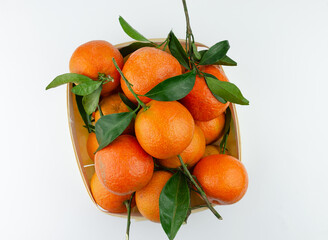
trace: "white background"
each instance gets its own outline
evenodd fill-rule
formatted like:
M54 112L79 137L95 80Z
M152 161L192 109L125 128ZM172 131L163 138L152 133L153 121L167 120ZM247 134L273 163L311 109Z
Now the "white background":
M242 139L243 161L249 173L249 189L244 198L236 205L216 207L225 219L219 223L209 211L192 215L187 225L182 227L175 239L328 239L327 203L328 199L327 115L328 61L328 0L279 0L271 1L255 0L203 1L189 0L188 4L193 31L197 41L210 45L222 40L229 39L231 47L229 55L238 62L238 67L224 67L231 81L237 84L251 103L248 107L238 107ZM114 44L131 40L121 29L117 17L121 15L148 38L164 37L172 28L178 37L183 38L185 33L185 22L181 0L161 1L99 1L62 0L52 1L19 1L1 0L0 7L1 127L1 152L0 239L124 239L125 220L109 216L96 209L85 189L75 159L68 130L66 111L66 87L61 87L46 92L45 87L55 76L68 71L69 58L77 46L90 40L104 39ZM138 222L132 221L131 240L166 239L160 225L146 221Z

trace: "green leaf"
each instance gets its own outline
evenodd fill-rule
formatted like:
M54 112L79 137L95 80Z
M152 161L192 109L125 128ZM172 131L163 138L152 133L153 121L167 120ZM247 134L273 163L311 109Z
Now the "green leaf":
M198 52L197 47L193 41L192 46L193 54L196 59L199 60L201 59L202 55Z
M237 62L236 62L229 57L227 56L225 56L217 62L215 64L219 65L232 66L237 66Z
M218 96L212 92L212 93L217 100L224 104L228 102L227 101L221 97Z
M148 97L155 100L162 101L173 101L181 99L187 95L192 89L195 83L196 75L196 74L195 70L193 70L190 72L167 79L157 85L147 93L144 96Z
M159 201L160 219L162 227L170 240L174 239L179 229L183 223L187 216L190 203L190 193L187 181L184 175L180 170L171 177L162 190Z
M231 111L229 106L226 110L225 115L225 124L223 130L223 135L225 135L228 131L230 127L232 116Z
M68 83L73 83L78 84L93 81L92 79L83 75L74 73L67 73L57 76L46 88L46 90L62 85Z
M235 84L228 82L218 80L215 76L212 75L207 73L203 73L208 86L211 91L214 95L214 96L218 96L222 98L227 101L238 104L243 105L249 105L249 101L244 97L239 89Z
M217 43L207 50L204 54L199 63L199 65L209 65L214 64L226 56L226 54L230 47L229 42L226 40Z
M127 128L135 114L135 112L121 112L123 113L118 113L106 115L103 116L96 122L95 129L97 140L99 144L99 148L96 150L98 151L102 149L115 140L118 136L122 134L125 129Z
M83 119L84 123L85 123L85 127L87 128L89 133L91 133L93 131L93 127L94 127L91 122L91 116L86 113L83 106L82 101L82 96L75 95L75 97L78 109L82 119Z
M156 46L152 43L138 42L134 42L127 46L120 49L119 50L123 57L124 57L137 50L143 47L152 47Z
M73 87L71 91L75 94L77 95L84 96L88 95L95 91L97 89L102 85L102 82L100 81L91 81L93 82L88 82L82 83Z
M120 24L125 33L132 38L138 41L147 42L152 42L146 38L142 35L129 24L125 21L123 17L120 16L119 19Z
M134 110L138 107L137 106L123 94L121 93L119 93L119 95L124 104L131 110L133 111Z
M102 90L102 86L100 86L100 87L90 94L83 97L82 102L82 103L87 114L92 114L96 109L98 105L101 91Z
M180 64L184 66L185 68L190 69L189 64L189 60L186 53L178 39L176 37L172 30L169 34L169 48L171 53L180 63Z

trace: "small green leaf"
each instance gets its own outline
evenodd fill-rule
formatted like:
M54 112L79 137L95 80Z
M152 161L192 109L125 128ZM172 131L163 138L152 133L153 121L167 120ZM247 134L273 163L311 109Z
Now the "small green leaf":
M214 96L218 96L222 98L227 101L238 104L243 105L249 105L249 101L244 97L239 89L235 84L228 82L218 80L215 76L212 75L207 73L203 73L208 86L211 91L214 95Z
M180 63L180 64L184 66L185 68L190 69L188 56L187 55L181 44L173 32L172 30L169 34L169 48L171 53Z
M88 82L82 83L73 87L71 91L75 94L77 95L84 96L88 95L95 91L97 89L102 85L102 82L100 81L91 81L93 82Z
M152 47L156 46L152 43L138 42L134 42L127 46L120 49L119 50L123 57L124 57L137 50L143 47Z
M216 63L214 63L218 65L233 66L237 66L237 62L236 62L229 57L227 56L225 56Z
M75 95L75 97L78 109L82 119L83 119L84 123L85 123L85 127L87 128L89 133L93 131L93 127L94 127L91 122L91 116L86 113L83 106L82 101L82 96Z
M178 231L185 220L187 216L190 203L190 193L187 180L182 172L178 170L168 181L162 190L160 196L159 203L160 215L160 219L162 227L170 240L174 239Z
M230 47L229 42L226 40L217 43L207 50L202 57L199 63L199 65L207 65L214 64L226 56L226 54Z
M100 87L90 94L83 97L82 102L82 103L87 114L92 114L96 109L98 105L101 91L102 90L102 86L100 86Z
M192 48L194 56L197 60L200 60L202 56L199 52L198 53L197 47L193 41L192 46Z
M193 70L190 72L167 79L157 85L147 93L144 96L148 97L155 100L162 101L173 101L181 99L187 95L192 89L195 83L196 75L196 74L195 70Z
M83 75L74 73L67 73L57 76L46 88L46 90L62 85L68 83L73 83L78 84L93 81L92 79Z
M133 111L134 110L138 107L137 106L123 94L121 93L119 93L119 95L124 104L131 110Z
M147 42L152 42L149 40L132 27L132 26L125 21L123 17L120 16L119 19L120 24L125 33L132 38L138 41Z
M121 112L123 113L118 113L106 115L102 117L96 122L95 129L97 140L99 144L99 148L96 150L98 151L102 149L115 140L118 136L122 134L125 129L127 128L135 114L135 112Z

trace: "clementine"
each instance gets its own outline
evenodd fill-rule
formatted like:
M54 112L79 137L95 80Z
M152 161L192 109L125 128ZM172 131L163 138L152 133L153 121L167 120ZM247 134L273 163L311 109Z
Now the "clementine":
M121 54L118 49L108 42L101 40L94 40L81 45L76 49L71 57L69 65L70 71L72 73L76 73L84 75L89 77L94 80L98 79L99 73L104 74L113 78L113 81L104 84L101 94L105 95L109 93L115 89L119 84L120 74L116 69L113 63L112 58L114 58L118 64L119 67L122 68L124 63L123 58Z
M124 205L124 201L129 200L131 196L131 194L123 195L122 196L114 194L107 190L102 184L99 180L96 174L94 174L91 180L90 185L92 194L97 204L102 208L112 213L123 213L127 212L126 206ZM132 200L132 206L135 204Z
M125 112L129 112L129 110L128 108L121 99L118 93L104 97L101 101L100 104L99 104L102 111L103 115ZM134 121L131 121L130 125L124 130L123 134L132 134L134 131ZM98 121L100 117L100 113L98 109L95 113L95 122L97 122Z
M155 158L164 159L177 155L187 148L193 138L194 128L194 121L190 113L183 105L176 101L169 102L165 102L152 100L146 105L150 108L147 110L141 109L137 115L135 122L135 133L139 143L146 152Z
M200 160L197 164L194 169L193 174L197 179L201 185L209 199L213 203L225 205L234 203L238 201L243 197L246 192L248 185L248 176L246 170L244 166L240 161L233 157L225 154L218 154L214 155L208 156Z
M217 100L212 93L208 87L204 78L197 76L194 87L188 95L182 99L181 98L181 103L189 110L195 120L202 121L208 121L217 117L225 111L229 104L229 102L224 104ZM213 75L222 81L228 81L227 77L220 66L212 65L205 66L201 66L198 68L202 71Z
M146 218L154 222L160 222L159 201L160 195L163 188L172 175L171 173L164 171L155 171L152 178L148 184L143 188L137 191L135 196L136 202L137 207L140 213Z
M132 53L124 65L122 72L128 81L132 84L132 88L136 94L140 94L141 95L145 94L158 84L163 81L171 77L173 77L182 73L181 67L179 63L173 56L166 52L152 47L143 47ZM132 101L136 103L137 102L135 98L129 90L124 80L121 77L121 86L123 91L128 98ZM147 104L151 99L147 98L149 97L140 96L140 100Z
M94 154L98 148L99 146L96 136L97 135L93 132L89 133L87 141L87 150L89 157L93 160L94 160L95 154Z
M209 144L220 138L218 137L221 137L223 129L224 129L225 121L225 114L223 113L218 116L218 117L208 121L195 121L195 124L199 126L202 130L204 133L206 141L206 144Z
M180 155L184 162L185 163L190 167L191 167L199 161L203 155L205 151L205 139L204 135L202 131L199 127L195 125L195 128L193 137L191 142L189 145ZM180 166L181 166L181 164L177 156L176 156L166 159L159 159L158 161L160 165L170 168L176 168Z
M153 173L154 165L152 157L143 150L137 141L136 138L130 135L121 135L106 147L96 153L95 158L95 168L97 175L104 186L110 191L115 194L124 195L131 193L144 187L150 180Z

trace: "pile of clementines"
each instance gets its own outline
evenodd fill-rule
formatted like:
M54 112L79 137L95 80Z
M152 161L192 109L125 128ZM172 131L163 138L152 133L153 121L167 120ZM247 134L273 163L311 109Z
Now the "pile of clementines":
M160 222L169 238L173 240L182 223L189 217L192 208L189 197L193 195L201 199L217 218L221 219L219 213L213 208L212 204L222 205L235 203L244 196L248 185L248 177L244 166L239 160L229 155L226 145L231 123L231 114L229 104L234 103L248 105L247 101L236 86L229 82L221 65L236 65L234 61L226 55L229 48L227 41L223 41L206 50L199 51L194 41L189 22L188 12L185 10L187 20L187 41L179 41L172 31L162 43L156 43L146 38L129 25L121 16L119 20L124 31L137 41L125 47L118 49L107 41L91 41L81 45L74 52L69 62L70 73L60 75L49 84L47 89L66 83L73 84L72 92L76 94L76 100L82 118L89 134L86 146L89 156L94 161L95 173L90 182L92 195L99 206L111 213L128 213L128 228L129 230L131 209L135 207L146 218L154 222Z

